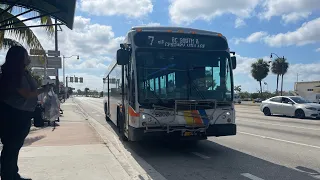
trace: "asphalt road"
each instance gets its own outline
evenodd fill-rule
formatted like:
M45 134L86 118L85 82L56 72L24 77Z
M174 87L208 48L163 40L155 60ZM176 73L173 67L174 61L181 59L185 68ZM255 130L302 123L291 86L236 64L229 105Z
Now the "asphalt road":
M160 173L169 180L202 180L206 179L223 180L309 180L320 179L320 120L305 120L283 117L265 117L259 110L257 106L247 106L237 105L236 110L237 116L238 132L236 136L224 137L211 137L207 140L201 141L198 145L192 146L160 141L139 143L135 142L122 142L124 145L132 150L152 166ZM111 123L106 122L103 109L102 99L98 98L92 98L78 97L74 100L85 109L88 114L102 124L107 128L114 127Z

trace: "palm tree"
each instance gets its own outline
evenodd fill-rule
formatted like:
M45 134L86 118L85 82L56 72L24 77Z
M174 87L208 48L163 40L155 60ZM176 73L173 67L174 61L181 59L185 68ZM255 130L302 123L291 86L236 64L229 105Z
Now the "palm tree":
M14 22L19 22L5 27L15 28L16 27L27 27L25 28L14 29L8 30L0 31L0 50L4 48L8 48L12 46L13 45L19 45L18 41L25 42L30 48L39 49L43 49L43 48L40 42L30 28L29 27L28 29L26 24L22 22L17 21L21 21L11 13L13 12L13 8L12 8L8 11L3 11L9 6L2 4L0 4L0 10L2 13L0 16L0 22L2 21L10 18L10 20L5 21L0 24L1 25L3 25ZM48 25L52 24L51 18L49 16L45 16L40 18L40 23ZM47 31L49 36L53 35L54 30L53 26L48 26L47 25L46 30ZM7 38L5 38L5 35L9 35L14 36L15 40ZM22 12L22 8L18 8L20 12L21 10Z
M234 89L236 92L240 93L241 91L241 85L237 85L239 86L235 86Z
M282 69L281 68L280 62L282 58L278 58L276 59L272 62L272 64L271 69L272 73L276 74L277 78L276 90L276 94L278 94L278 89L279 77L281 73Z
M278 58L273 61L271 69L272 73L276 74L277 76L277 85L276 92L278 95L278 87L279 77L281 76L282 80L281 78L281 93L283 90L283 78L284 74L286 74L288 70L289 64L286 60L287 59L279 58Z
M259 59L251 65L252 69L251 70L252 77L258 81L260 86L260 92L262 96L262 86L261 82L266 76L267 78L267 76L269 72L269 67L270 67L269 63L263 60L263 59Z

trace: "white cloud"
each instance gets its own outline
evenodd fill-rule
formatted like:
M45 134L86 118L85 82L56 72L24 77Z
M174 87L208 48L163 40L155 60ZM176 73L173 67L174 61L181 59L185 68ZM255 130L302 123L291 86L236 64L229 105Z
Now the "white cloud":
M72 31L66 28L67 27L62 27L63 31L59 31L58 34L59 46L60 54L69 57L73 55L79 55L80 59L78 61L76 57L66 58L65 60L66 68L66 72L74 71L82 72L86 72L94 74L99 74L104 75L108 65L114 58L116 54L116 50L119 48L119 44L124 40L124 37L115 37L114 33L111 26L104 25L92 23L91 19L82 17L80 16L76 16L74 22L74 28ZM33 31L43 45L44 49L49 50L53 50L55 46L54 45L54 36L49 38L43 28L34 28ZM4 60L6 51L0 52L0 65ZM26 24L39 24L39 22L31 21ZM101 80L99 83L101 84Z
M315 81L320 79L320 69L316 67L320 67L320 61L319 61L312 63L308 64L304 64L300 63L296 64L290 64L289 67L287 74L284 76L287 82L295 82L296 80L297 74L299 75L299 79L305 81Z
M269 36L265 38L265 42L270 46L277 47L295 45L300 45L298 46L319 42L320 40L320 18L316 18L318 19L315 19L305 23L299 28L295 31L285 33L281 33L274 35Z
M102 91L103 87L103 83L102 78L103 78L102 76L98 76L87 73L73 73L71 74L66 74L66 77L74 76L79 77L83 77L83 83L68 83L68 87L72 87L75 88L75 92L78 89L82 90L82 91L87 87L92 90ZM60 76L59 79L62 79L62 76Z
M246 25L245 21L243 19L237 18L235 22L235 28L238 28Z
M320 61L316 61L308 64L296 63L298 64L289 64L289 68L287 72L284 77L284 90L293 90L293 85L296 80L298 73L300 81L314 81L320 79L320 69L316 67L320 67ZM236 55L237 59L237 67L234 71L234 76L237 85L242 85L243 90L246 91L254 92L259 88L259 84L252 78L251 73L251 64L257 60L258 58L239 56L241 55ZM269 72L268 76L263 81L268 83L269 87L268 88L273 91L275 90L275 80L276 76L270 72ZM270 61L271 59L266 56L261 58L266 61ZM241 77L241 79L238 78Z
M138 18L146 15L152 12L153 10L153 5L151 1L152 0L81 0L80 3L80 9L83 11L93 15L102 16L124 15L128 17L134 18Z
M305 81L319 80L320 78L320 69L315 67L320 67L320 61L315 61L314 63L304 64L299 63L295 64L289 64L289 68L287 74L284 76L288 82L295 82L296 80L297 73L299 73L299 77ZM246 57L236 54L237 60L237 67L234 72L235 75L244 74L242 75L247 75L251 78L251 64L259 59L260 58ZM267 61L271 61L270 57L264 56L266 57L259 57ZM269 71L269 75L272 75L271 71L270 73Z
M202 20L209 21L215 18L224 14L232 14L238 17L236 24L237 23L241 22L241 19L248 18L252 16L255 7L256 7L260 0L226 0L222 1L202 0L197 1L191 0L172 0L169 8L169 12L171 21L177 24L189 24L197 20Z
M264 19L270 19L274 16L282 16L282 19L287 23L291 22L295 22L300 19L307 18L311 13L312 12L320 9L320 5L319 0L266 0L261 6L265 9L264 10L261 14L260 12L260 17Z
M314 51L319 52L320 52L320 48L318 48Z
M268 33L263 31L259 31L261 32L257 32L253 33L247 37L245 38L238 38L234 39L235 44L239 44L241 42L252 43L257 42L261 40L268 35Z
M76 16L74 22L74 28L72 31L62 26L63 31L59 33L58 37L59 43L59 49L62 55L68 56L75 55L79 55L81 60L77 60L76 57L68 58L66 60L66 66L69 68L81 69L86 68L93 68L104 69L106 65L110 62L115 55L120 43L124 40L124 37L115 37L114 33L111 26L109 26L98 24L92 24L90 19L79 16ZM54 49L54 37L48 37L46 33L43 29L39 28L34 28L34 32L46 50Z
M160 26L160 23L152 22L144 25L148 26Z
M233 38L234 44L238 44L242 42L251 43L262 41L268 45L272 47L279 47L295 45L299 46L320 42L320 18L316 18L318 19L315 19L305 23L299 28L294 31L289 32L285 33L281 33L273 35L269 35L267 32L263 32L263 31L253 33L247 37L245 38Z
M293 12L293 13L282 15L282 20L283 20L285 24L298 22L298 21L302 19L306 19L312 14L309 12Z

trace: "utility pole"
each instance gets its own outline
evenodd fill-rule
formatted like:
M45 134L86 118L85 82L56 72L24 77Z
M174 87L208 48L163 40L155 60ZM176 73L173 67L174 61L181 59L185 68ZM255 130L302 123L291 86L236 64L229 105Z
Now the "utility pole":
M282 73L281 87L281 97L283 94L283 82L284 70L284 66L285 58L283 55L283 63L281 63Z
M55 18L55 51L58 51L58 31L57 18ZM60 87L59 76L59 71L57 71L56 80L56 93L59 94Z

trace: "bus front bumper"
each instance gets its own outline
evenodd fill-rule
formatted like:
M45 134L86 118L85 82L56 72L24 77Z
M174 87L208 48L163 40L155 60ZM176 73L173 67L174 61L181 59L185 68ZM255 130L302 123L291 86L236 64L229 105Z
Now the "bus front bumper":
M198 132L193 134L195 135L187 136L183 136L183 131L179 130L172 132L168 133L165 131L159 131L147 132L146 133L145 128L136 128L129 126L129 139L132 141L149 140L153 140L154 138L158 138L162 139L164 138L168 138L172 139L172 138L191 140L200 140L207 139L208 136L217 136L215 137L223 136L227 136L236 135L236 131L237 129L236 124L214 124L216 125L211 125L204 131L206 132Z

